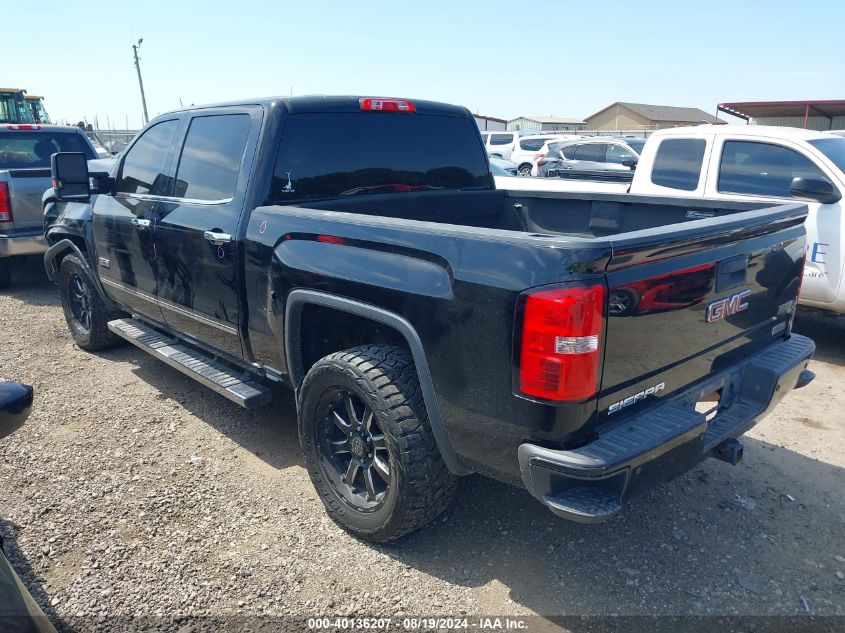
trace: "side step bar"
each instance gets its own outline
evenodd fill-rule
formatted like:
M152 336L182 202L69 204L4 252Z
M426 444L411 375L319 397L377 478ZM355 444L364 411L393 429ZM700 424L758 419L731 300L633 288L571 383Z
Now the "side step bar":
M212 359L174 339L170 338L141 322L133 319L119 319L108 322L108 327L110 331L227 398L245 408L256 408L269 403L272 398L272 392L266 387L251 379L248 373L240 372L228 365Z

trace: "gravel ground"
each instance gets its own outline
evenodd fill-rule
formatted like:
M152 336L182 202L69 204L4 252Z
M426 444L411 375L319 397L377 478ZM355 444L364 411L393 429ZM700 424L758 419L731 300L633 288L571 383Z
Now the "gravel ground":
M274 405L253 413L241 409L129 346L94 355L73 347L55 291L40 272L37 258L20 266L12 288L0 295L0 377L34 384L38 400L25 427L0 443L0 527L10 561L48 616L59 628L106 626L113 617L284 615L545 615L726 615L845 616L845 441L845 319L801 314L796 330L817 339L816 382L789 397L746 437L745 460L735 468L712 459L681 478L628 503L621 516L604 525L583 526L556 519L525 492L481 477L467 478L450 511L435 524L388 547L358 543L328 520L311 486L299 455L292 397L282 392Z

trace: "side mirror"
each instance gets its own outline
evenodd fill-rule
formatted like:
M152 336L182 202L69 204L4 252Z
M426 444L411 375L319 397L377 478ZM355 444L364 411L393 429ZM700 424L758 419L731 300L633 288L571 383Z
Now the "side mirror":
M823 204L833 204L839 201L842 197L838 190L830 181L820 178L807 178L795 177L790 187L790 194L796 197L802 198L806 198L817 201Z
M635 159L626 159L622 161L622 165L629 168L630 169L635 169L638 163L639 162Z
M57 198L63 201L87 201L90 197L90 186L87 159L83 153L73 152L61 152L52 155L51 166L53 185Z
M0 438L7 436L22 426L29 414L33 399L33 390L30 386L14 382L0 382Z

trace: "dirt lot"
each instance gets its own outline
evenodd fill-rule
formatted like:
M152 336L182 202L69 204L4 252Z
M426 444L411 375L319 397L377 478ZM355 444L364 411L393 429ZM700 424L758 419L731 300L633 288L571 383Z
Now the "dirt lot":
M91 625L108 616L273 614L278 615L600 615L845 615L845 440L845 319L802 314L796 330L817 339L816 382L789 397L745 438L745 460L735 468L712 459L687 475L629 503L619 518L600 526L581 526L556 519L523 491L479 477L467 478L451 510L433 525L393 545L376 547L355 541L327 519L304 471L296 440L294 407L288 395L260 412L246 412L130 346L92 356L73 347L54 288L42 277L35 259L0 298L0 377L33 383L38 397L34 412L23 429L0 443L0 526L10 560L44 610L57 624L80 616Z

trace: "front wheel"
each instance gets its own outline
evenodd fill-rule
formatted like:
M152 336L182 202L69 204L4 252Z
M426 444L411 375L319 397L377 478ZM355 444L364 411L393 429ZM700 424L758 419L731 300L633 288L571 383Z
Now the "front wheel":
M331 354L318 361L309 371L300 390L299 423L300 442L310 477L331 518L347 531L367 541L382 542L393 540L428 523L445 510L457 490L458 479L446 468L432 434L412 358L407 351L392 346L369 345Z
M99 293L86 269L76 255L67 255L62 261L57 279L65 317L71 334L78 347L88 351L95 351L115 346L124 341L108 329L107 323L124 315L120 312L108 307Z

